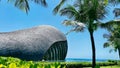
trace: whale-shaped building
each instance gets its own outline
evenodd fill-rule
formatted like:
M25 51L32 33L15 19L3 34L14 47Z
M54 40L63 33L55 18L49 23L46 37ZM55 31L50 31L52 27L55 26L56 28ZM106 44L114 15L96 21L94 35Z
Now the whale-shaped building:
M67 41L65 35L57 29L55 27L47 25L40 25L42 26L38 26L26 29L14 31L8 32L1 32L0 35L0 56L6 56L15 57L19 58L23 60L31 60L35 61L46 60L64 60L66 56L68 47L67 45Z

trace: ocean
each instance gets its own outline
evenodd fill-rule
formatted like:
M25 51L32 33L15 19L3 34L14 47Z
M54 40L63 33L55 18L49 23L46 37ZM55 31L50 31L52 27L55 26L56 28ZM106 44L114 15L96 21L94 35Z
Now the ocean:
M58 60L56 61L63 62L92 62L92 59L88 59L78 58L67 58L64 60ZM109 60L116 60L114 59L96 59L96 62L105 62ZM53 60L49 60L47 61L53 62Z
M92 62L92 59L87 59L75 58L67 58L66 57L65 62ZM96 59L97 62L104 62L108 61L108 59Z

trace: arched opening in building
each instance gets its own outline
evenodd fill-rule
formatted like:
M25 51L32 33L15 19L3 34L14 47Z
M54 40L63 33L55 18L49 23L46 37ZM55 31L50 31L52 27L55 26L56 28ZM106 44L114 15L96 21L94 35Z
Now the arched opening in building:
M56 42L53 44L51 46L46 52L44 56L43 55L43 60L64 60L66 56L67 52L67 41L58 41L60 42Z

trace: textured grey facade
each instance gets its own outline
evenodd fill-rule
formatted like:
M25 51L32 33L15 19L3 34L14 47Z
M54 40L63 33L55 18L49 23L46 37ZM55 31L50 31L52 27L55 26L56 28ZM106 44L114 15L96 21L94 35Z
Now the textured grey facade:
M0 35L0 56L8 56L15 57L25 60L31 60L35 61L44 60L42 59L47 60L64 60L66 56L67 52L67 41L65 35L55 28L51 26L47 25L41 25L43 26L39 26L35 27L22 30L15 31L9 32L1 32Z

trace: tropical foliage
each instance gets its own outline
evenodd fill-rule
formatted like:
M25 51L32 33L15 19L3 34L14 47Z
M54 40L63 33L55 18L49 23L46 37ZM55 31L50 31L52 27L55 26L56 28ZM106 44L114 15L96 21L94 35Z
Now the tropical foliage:
M64 65L60 66L62 65L58 62L49 63L45 62L38 62L28 61L24 61L17 58L7 57L0 57L0 68L62 68L60 67L65 68L65 67Z
M112 26L109 30L109 34L104 34L103 37L107 39L107 43L106 41L104 44L105 49L107 47L112 47L112 50L111 48L110 52L114 50L115 51L119 50L118 51L119 55L120 58L120 25L112 25Z

